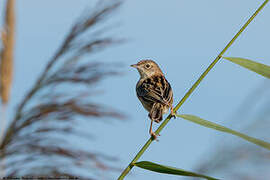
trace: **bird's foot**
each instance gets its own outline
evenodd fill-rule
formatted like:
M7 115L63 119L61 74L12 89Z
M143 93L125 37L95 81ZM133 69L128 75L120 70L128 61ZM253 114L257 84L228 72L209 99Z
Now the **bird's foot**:
M176 114L173 110L172 108L171 111L171 116L175 119L176 118Z
M175 119L176 118L176 114L174 113L170 115Z
M157 137L161 135L157 134L153 133L155 132L150 132L151 137L155 140L158 141Z

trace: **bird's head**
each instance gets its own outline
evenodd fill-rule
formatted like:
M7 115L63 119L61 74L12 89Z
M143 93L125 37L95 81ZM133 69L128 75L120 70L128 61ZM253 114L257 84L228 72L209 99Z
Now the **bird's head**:
M131 65L131 67L133 67L137 69L140 74L141 78L145 78L150 77L153 75L163 74L161 70L157 64L152 60L142 60L140 61L136 64Z

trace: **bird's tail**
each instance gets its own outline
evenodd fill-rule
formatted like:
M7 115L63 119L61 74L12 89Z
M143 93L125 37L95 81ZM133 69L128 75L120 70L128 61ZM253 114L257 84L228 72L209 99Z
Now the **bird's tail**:
M158 123L161 121L162 121L163 117L163 105L159 103L154 103L154 104L149 114L149 117L153 120Z

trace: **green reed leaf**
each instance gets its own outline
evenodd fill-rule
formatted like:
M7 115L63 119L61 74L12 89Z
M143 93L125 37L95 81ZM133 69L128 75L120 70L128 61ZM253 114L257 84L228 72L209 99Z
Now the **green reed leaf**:
M177 115L175 116L180 117L184 119L201 125L209 128L217 130L223 132L229 133L233 135L237 136L252 143L267 149L270 150L270 143L266 142L262 140L257 139L244 134L233 130L223 126L217 124L209 121L205 120L193 115L183 114L181 115Z
M222 57L225 59L230 61L243 67L248 69L261 75L265 77L270 78L270 66L263 64L250 60L242 58L234 57Z
M148 170L160 173L170 174L175 175L187 176L194 177L199 177L204 178L210 180L218 180L215 178L211 177L195 173L189 171L185 171L185 170L172 167L168 166L166 166L162 165L147 161L142 161L140 162L134 163L135 166Z

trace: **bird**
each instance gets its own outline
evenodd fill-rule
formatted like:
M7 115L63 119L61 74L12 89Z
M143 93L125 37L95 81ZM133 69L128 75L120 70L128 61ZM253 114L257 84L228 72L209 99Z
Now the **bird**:
M149 133L155 141L159 135L154 133L152 129L153 123L154 122L158 123L162 121L163 117L163 114L167 113L170 108L171 114L175 119L175 114L173 110L173 92L170 84L165 77L162 71L156 62L149 59L145 59L140 61L136 64L131 65L131 67L136 68L140 74L140 78L136 85L136 94L141 103L145 109L149 112L148 116L151 121L150 126Z

